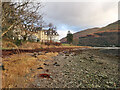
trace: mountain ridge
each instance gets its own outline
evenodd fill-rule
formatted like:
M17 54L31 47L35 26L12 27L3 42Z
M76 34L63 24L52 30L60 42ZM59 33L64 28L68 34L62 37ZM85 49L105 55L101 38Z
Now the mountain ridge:
M87 43L91 41L87 40L90 39L90 37L97 37L97 40L99 38L100 40L101 37L104 38L100 35L104 34L102 35L107 39L108 39L109 43L110 42L110 38L112 38L111 34L115 34L113 35L115 39L116 41L117 39L115 38L118 38L117 34L118 34L119 31L120 33L120 25L119 27L120 23L120 20L117 21L112 23L111 23L106 26L101 28L95 27L96 28L91 28L81 31L77 32L73 34L73 44L76 45L84 45L84 44L82 44L79 43L81 39L83 41L83 37L84 39L87 38L86 40L88 41L86 43ZM62 38L60 41L63 43L67 43L67 41L66 37ZM106 32L108 34L105 35ZM92 38L92 40L96 40L94 39ZM108 37L105 36L108 35ZM87 44L85 44L86 46ZM85 43L85 40L84 42Z

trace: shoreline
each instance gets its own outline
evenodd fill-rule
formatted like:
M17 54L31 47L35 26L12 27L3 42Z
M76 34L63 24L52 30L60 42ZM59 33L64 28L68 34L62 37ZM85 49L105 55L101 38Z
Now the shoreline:
M6 60L4 57L3 63L5 64L5 69L6 69L3 74L4 78L6 78L4 82L4 87L8 87L19 88L23 87L24 88L100 88L98 87L105 88L115 88L120 87L118 83L119 82L118 79L118 59L120 59L116 56L107 55L104 53L99 52L99 49L83 49L79 50L73 49L75 50L71 50L63 51L58 53L52 52L42 52L37 54L37 52L31 53L23 53L22 56L23 58L22 59L21 57L21 55L19 56L21 59L20 60L18 59L19 60L14 59L16 56L18 54L11 55L10 58L11 56L12 63L7 63L10 62L11 62L6 56ZM23 83L23 85L20 85L20 82L12 83L11 84L10 86L7 86L7 82L5 82L6 80L9 81L9 77L12 75L10 73L15 71L10 71L18 66L22 66L24 72L26 68L26 73L25 71L24 75L20 72L16 70L16 73L16 74L12 73L13 76L17 78L18 76L25 79L22 80L26 80L28 81ZM41 74L49 74L52 79L47 78L43 78L39 76ZM26 58L26 60L23 59L25 56ZM12 65L14 65L13 67L9 67ZM11 78L12 81L15 78ZM23 68L23 65L28 65L26 66L24 66ZM29 64L30 66L29 68L28 66ZM19 69L21 67L17 67ZM20 73L17 74L17 72L18 72ZM24 83L25 83L27 84L24 85ZM17 86L15 85L16 83L17 85ZM34 63L36 64L31 64ZM9 76L4 76L7 75Z

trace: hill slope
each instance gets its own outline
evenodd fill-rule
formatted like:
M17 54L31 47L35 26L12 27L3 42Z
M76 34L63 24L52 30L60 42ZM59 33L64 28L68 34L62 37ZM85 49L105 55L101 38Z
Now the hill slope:
M73 35L73 44L76 45L91 46L111 46L115 45L116 46L120 46L118 40L118 35L120 35L120 25L119 27L120 21L116 21L116 22L110 24L102 28L95 28L89 29L75 33ZM66 42L66 38L62 38L64 39L61 39L61 42Z
M87 29L73 34L73 44L76 45L79 43L79 37L85 36L86 35L91 34L99 30L101 28L90 28L92 29ZM60 41L63 43L66 43L67 41L66 37L64 39L63 37Z

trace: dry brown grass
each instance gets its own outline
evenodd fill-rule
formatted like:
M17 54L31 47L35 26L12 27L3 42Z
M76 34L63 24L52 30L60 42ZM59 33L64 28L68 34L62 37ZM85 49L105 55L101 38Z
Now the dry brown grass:
M15 48L16 50L18 48L15 44L9 41L2 41L2 48L9 49Z
M59 54L57 53L49 52L51 53L46 53L46 55L39 55L38 58L42 60L52 60L51 56L52 57L53 57Z
M38 58L36 58L32 56L31 56L28 54L23 53L10 56L10 57L3 58L3 64L5 68L5 69L2 73L2 87L5 88L9 88L18 87L16 88L20 87L18 88L24 87L22 88L28 87L29 83L35 80L32 78L43 70L40 70L36 69L40 66L42 66L44 69L44 64L43 66L44 60L52 60L51 56L52 57L55 56L59 53L54 53L50 52L52 53L48 53L44 55L39 55ZM33 71L33 72L31 71L32 69Z
M27 43L23 43L20 47L19 45L19 48L23 49L27 49L25 48L30 49L40 48L41 46L41 44L36 42L25 42Z
M57 46L52 45L48 46L43 44L41 44L38 42L28 42L24 43L20 46L17 47L20 49L35 49L48 48L91 48L87 46L63 46L65 45ZM7 43L9 42L3 41L2 46L3 48L7 48L11 49L12 48L16 48L14 45L10 44Z

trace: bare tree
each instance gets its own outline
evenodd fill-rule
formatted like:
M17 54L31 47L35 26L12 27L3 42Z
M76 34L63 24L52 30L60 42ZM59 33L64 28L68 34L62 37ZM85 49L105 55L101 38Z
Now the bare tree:
M32 30L30 29L34 30L35 27L34 26L36 23L38 26L39 22L42 22L42 14L40 14L39 9L43 8L42 7L41 3L35 3L27 1L25 2L2 2L2 36L4 36L10 33L7 32L9 32L15 28L16 26L20 26L22 30Z
M48 26L50 29L53 29L53 24L51 23L49 23Z

